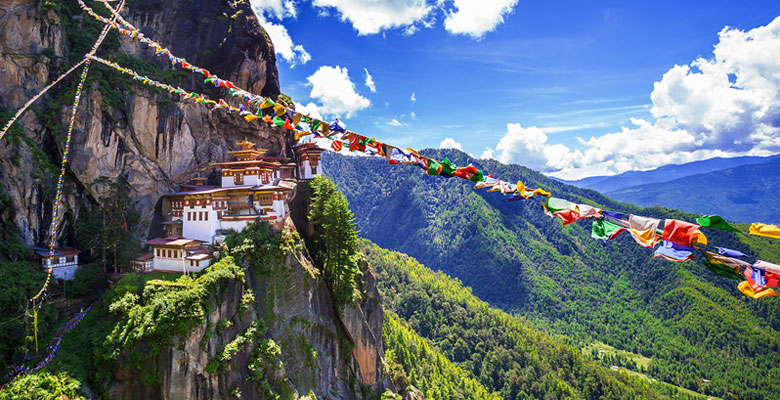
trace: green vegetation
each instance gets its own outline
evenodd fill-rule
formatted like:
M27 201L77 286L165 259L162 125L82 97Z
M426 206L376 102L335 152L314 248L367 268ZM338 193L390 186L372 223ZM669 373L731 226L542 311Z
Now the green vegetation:
M530 323L491 307L471 294L460 282L440 273L435 273L406 255L381 249L367 241L361 241L361 248L377 274L377 279L384 305L408 323L411 328L460 367L473 374L478 382L506 399L547 398L659 398L658 393L647 383L624 374L611 372L582 357L578 350L554 340L532 327Z
M110 261L114 273L119 273L121 268L126 268L139 251L141 246L139 240L133 235L139 223L139 216L132 206L127 186L121 182L112 182L106 177L99 177L93 181L92 186L99 194L97 210L88 211L84 208L76 227L76 236L78 245L95 256L99 256L99 261L105 273L109 273L108 266Z
M54 374L47 372L42 372L35 374L26 376L22 378L13 385L0 392L0 400L29 399L43 400L56 399L69 399L73 400L82 399L86 399L80 394L81 382L65 373Z
M358 264L359 260L356 245L357 238L356 234L353 214L349 209L349 204L345 197L328 177L320 175L311 181L310 186L312 195L309 219L314 228L314 234L311 240L311 245L307 246L316 262L324 267L324 277L335 297L338 306L348 305L360 297L359 287L360 271Z
M434 349L396 316L391 313L387 313L383 330L383 336L385 348L385 356L394 382L402 389L412 385L420 390L426 398L439 399L501 399L495 394L488 393L487 389L466 372L451 362L443 355Z
M570 343L582 348L596 341L651 359L647 369L650 377L698 392L730 399L755 399L780 397L780 391L774 383L780 376L780 298L750 300L737 291L735 282L712 274L699 262L675 263L652 258L652 250L637 246L627 233L607 244L591 239L588 220L565 226L543 214L536 200L508 203L503 195L472 190L472 184L461 179L426 176L415 166L389 166L382 160L366 157L342 157L325 154L323 163L355 209L361 235L383 247L403 251L431 268L438 269L463 281L477 296L513 314L525 316L537 326L553 334L565 335ZM693 221L697 216L659 207L643 209L615 201L594 191L567 186L521 166L506 166L491 160L475 160L458 151L430 151L425 154L441 160L446 156L458 166L472 164L508 181L522 180L529 187L542 187L558 197L623 212L658 218L674 218ZM710 244L737 249L772 262L780 261L776 247L764 247L766 240L707 229ZM430 339L430 331L435 331L427 315L412 316L399 312L421 336ZM441 345L442 352L462 367L466 361L453 341L451 351ZM405 295L400 290L382 298L388 302ZM476 371L475 376L492 391L496 389ZM456 325L447 321L439 326Z

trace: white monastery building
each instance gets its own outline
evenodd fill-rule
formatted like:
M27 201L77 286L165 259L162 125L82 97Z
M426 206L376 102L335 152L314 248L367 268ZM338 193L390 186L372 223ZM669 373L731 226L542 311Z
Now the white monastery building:
M73 248L55 248L52 260L52 274L56 279L72 280L76 271L78 270L79 266L78 256L81 252L80 250ZM49 253L49 249L44 249L36 248L35 256L41 260L42 267L46 270L48 269Z
M229 230L242 231L249 223L262 220L280 228L289 213L289 198L298 181L311 179L320 174L319 157L324 150L313 143L304 143L293 148L300 163L291 162L289 158L265 156L266 149L254 149L254 144L246 140L237 144L241 149L229 152L235 157L236 161L217 163L211 165L221 169L221 186L203 186L204 178L195 178L191 185L182 185L182 191L163 196L162 207L167 238L156 238L146 242L152 249L153 258L150 263L148 254L133 261L135 265L146 270L151 263L153 270L176 272L200 272L211 263L212 257L203 245L222 243Z

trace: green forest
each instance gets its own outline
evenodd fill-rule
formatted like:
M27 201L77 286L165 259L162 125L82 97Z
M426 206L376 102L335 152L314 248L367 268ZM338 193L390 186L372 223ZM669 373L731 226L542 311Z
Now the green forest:
M348 157L326 154L324 168L339 185L351 204L361 236L385 248L407 253L431 269L441 271L462 281L477 297L512 314L525 317L535 325L582 349L596 341L652 359L645 371L650 377L704 394L733 399L777 398L780 392L773 383L780 377L779 299L752 300L737 292L736 282L710 273L701 262L675 263L652 258L652 251L635 244L628 234L606 243L591 239L589 220L565 226L544 215L539 201L531 200L509 203L502 194L473 190L471 182L426 175L415 166L389 166L382 158ZM596 192L569 186L519 165L506 166L491 160L475 160L461 151L425 151L426 156L449 159L458 166L473 165L507 181L522 180L528 188L541 187L558 197L621 212L659 218L673 218L692 221L698 216L658 207L644 209L615 201ZM751 256L777 262L777 247L767 238L748 237L729 232L706 230L710 244L741 250ZM428 330L411 324L425 338ZM456 362L465 361L445 351Z

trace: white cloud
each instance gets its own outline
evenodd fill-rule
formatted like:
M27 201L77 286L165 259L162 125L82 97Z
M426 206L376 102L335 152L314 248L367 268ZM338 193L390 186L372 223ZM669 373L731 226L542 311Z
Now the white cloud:
M482 153L479 158L482 159L493 159L494 155L494 151L491 148L487 147L486 147L484 151Z
M285 60L292 67L304 64L311 60L310 54L306 51L302 45L294 43L286 27L280 23L270 21L265 17L274 18L280 21L286 17L295 18L297 14L293 1L289 0L285 1L279 0L253 0L251 2L259 23L266 31L274 45L275 52Z
M413 110L411 113L410 111L410 116L412 119L416 119L416 117L417 117L415 112Z
M268 13L277 19L281 20L288 17L293 18L297 18L297 11L293 0L251 0L250 2L253 9Z
M323 118L318 105L312 102L310 102L304 105L300 103L295 103L296 107L296 111L305 115L309 115L310 117L322 120Z
M655 85L651 96L653 121L635 118L631 119L632 125L613 133L579 140L585 149L573 151L565 145L549 143L544 128L523 127L519 124L508 124L506 134L498 143L495 149L497 160L505 162L516 162L565 178L576 178L597 174L612 174L632 170L650 169L669 163L683 163L717 156L766 155L780 152L780 72L780 16L768 25L745 31L725 27L719 34L719 40L710 59L699 58L690 64L672 67Z
M445 29L449 32L455 34L463 34L468 35L476 39L480 39L488 32L492 31L500 24L504 22L503 16L510 13L515 5L517 4L517 0L454 0L454 9L445 10L446 17L444 23Z
M320 8L326 8L331 7L336 9L340 15L342 21L349 21L360 35L376 34L383 30L398 27L407 27L426 18L433 8L426 4L426 0L313 0L313 5Z
M452 138L447 137L440 143L439 148L444 149L452 149L463 150L461 144L457 142Z
M417 102L416 101L416 95L414 91L411 95L410 100L413 103Z
M393 127L398 127L407 126L407 124L401 122L394 118L389 122L386 124Z
M372 77L366 68L364 68L365 76L366 74L365 80L365 84L373 94L376 92L376 87Z
M355 85L349 77L347 68L338 66L334 67L328 66L321 66L316 72L307 78L308 84L311 88L310 97L319 101L320 105L318 109L324 115L338 116L344 114L345 118L350 118L355 112L369 107L371 104L370 100L360 95L356 90Z

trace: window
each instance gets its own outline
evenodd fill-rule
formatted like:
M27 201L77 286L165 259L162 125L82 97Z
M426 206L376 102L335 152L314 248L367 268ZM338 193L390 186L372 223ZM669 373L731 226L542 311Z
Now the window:
M208 221L208 211L204 212L205 216L205 221Z

